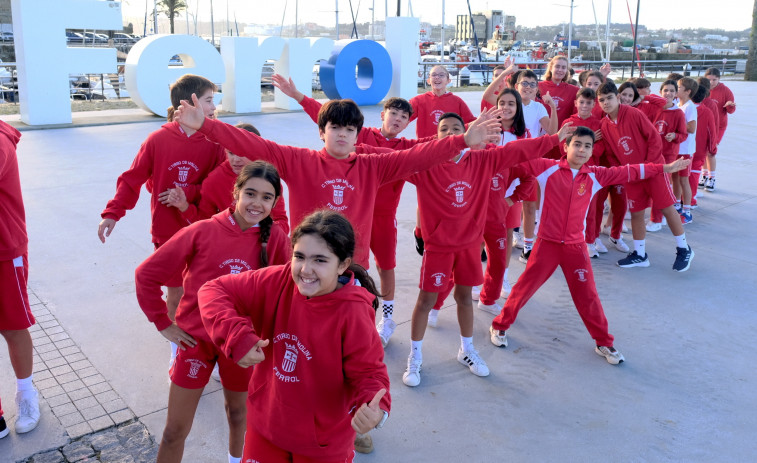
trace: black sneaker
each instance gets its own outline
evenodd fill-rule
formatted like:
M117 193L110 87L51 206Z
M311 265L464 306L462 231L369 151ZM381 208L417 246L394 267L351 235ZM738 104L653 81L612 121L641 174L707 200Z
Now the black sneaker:
M525 264L527 264L529 258L531 253L531 250L526 251L525 249L524 249L519 257L519 261Z
M414 231L413 234L415 241L415 246L417 253L421 256L423 256L424 252L424 240L416 235Z
M715 191L715 178L709 177L706 182L704 188L706 192L710 192L710 193Z
M487 262L487 257L486 250L484 249L482 249L481 256L481 262L483 263Z
M647 253L642 258L635 250L630 253L624 258L618 261L617 264L618 266L623 268L636 267L649 267L650 264Z
M6 437L9 433L10 432L8 428L7 427L4 417L0 417L0 439Z
M708 178L704 175L702 175L699 180L698 187L698 189L704 189Z
M676 247L676 258L672 268L679 272L683 272L688 270L694 257L694 253L690 246L687 246L687 248Z

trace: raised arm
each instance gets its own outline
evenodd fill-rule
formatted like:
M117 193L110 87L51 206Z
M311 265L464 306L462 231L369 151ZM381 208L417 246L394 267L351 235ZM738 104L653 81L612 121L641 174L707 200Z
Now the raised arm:
M272 77L273 85L285 94L299 103L314 122L318 123L318 115L322 106L318 101L305 95L297 89L291 78L288 79L278 74L274 74Z

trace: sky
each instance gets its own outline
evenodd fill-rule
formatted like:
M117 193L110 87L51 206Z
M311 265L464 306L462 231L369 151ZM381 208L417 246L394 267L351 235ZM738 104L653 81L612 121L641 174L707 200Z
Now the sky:
M283 16L285 24L293 24L295 20L295 5L299 4L299 22L314 22L324 25L335 25L335 11L338 3L340 24L350 21L350 2L346 0L185 0L193 14L196 10L201 21L209 21L212 2L216 21L225 20L227 5L232 22L235 14L239 22L262 24L280 24ZM751 27L754 0L725 0L720 3L710 0L641 0L639 23L653 29L714 28L729 30L743 30ZM560 24L569 22L571 0L528 0L508 1L470 0L473 13L481 10L498 9L509 15L515 15L517 24L528 27ZM409 15L408 2L412 5L413 14L423 22L440 24L442 20L442 4L445 4L445 24L454 24L457 14L467 14L467 2L463 0L401 0L401 11L403 16ZM385 19L387 3L390 15L396 15L397 0L352 0L352 6L357 11L357 22L371 22L371 8L375 5L375 20ZM594 24L592 0L574 0L574 24ZM144 17L145 5L152 7L153 0L121 0L124 17ZM626 0L612 0L612 22L629 23L629 18ZM606 24L608 0L593 0L599 25ZM628 0L635 21L637 0ZM728 7L711 7L724 4Z

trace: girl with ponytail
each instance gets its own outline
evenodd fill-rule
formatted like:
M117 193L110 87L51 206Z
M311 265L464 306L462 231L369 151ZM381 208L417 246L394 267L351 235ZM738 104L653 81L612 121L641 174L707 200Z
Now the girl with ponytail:
M179 345L179 353L169 372L171 381L169 396L167 420L157 458L157 462L180 462L183 454L185 440L190 431L197 404L217 362L223 388L229 429L229 462L240 462L244 440L246 407L245 398L251 371L238 365L215 346L203 325L198 308L197 292L204 283L222 275L241 273L287 262L290 254L289 239L270 217L271 210L280 197L282 188L278 173L272 165L262 161L255 161L245 166L236 180L233 193L235 201L234 205L206 220L198 221L179 231L137 268L135 278L138 302L148 318L165 338ZM178 306L175 322L170 321L160 288L171 275L183 271L184 294Z

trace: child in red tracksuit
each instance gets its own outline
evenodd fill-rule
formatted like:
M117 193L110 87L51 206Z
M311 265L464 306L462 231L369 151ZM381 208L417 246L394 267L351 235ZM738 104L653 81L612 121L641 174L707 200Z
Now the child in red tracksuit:
M215 364L218 363L229 427L229 462L237 463L241 460L245 429L245 399L251 371L239 366L214 345L203 326L198 305L197 292L204 283L222 275L236 274L253 270L270 265L285 264L289 259L289 243L287 237L270 216L274 203L279 200L282 188L278 174L272 165L261 161L255 161L244 167L236 181L233 192L235 206L227 209L207 220L202 220L180 230L136 269L135 279L139 304L147 317L164 337L181 347L170 373L171 377L167 419L157 458L158 462L179 461L183 454L185 440L191 429L196 408ZM176 272L184 270L184 292L173 323L168 316L166 305L162 299L160 287Z
M382 317L376 328L385 348L397 326L393 320L397 237L396 214L405 181L401 179L380 186L376 196L372 221L370 248L373 253L380 279L382 296ZM398 136L409 124L413 109L409 102L401 98L393 97L385 101L381 114L382 124L381 128L371 127L363 127L358 134L357 143L396 150L408 149L419 143L435 140L437 134L421 139L409 139ZM322 106L319 102L299 92L291 79L287 79L275 73L272 78L274 86L299 103L314 122L318 123L318 116Z
M200 191L198 204L188 202L182 189L176 188L170 193L168 204L178 208L184 217L191 222L209 218L216 214L225 210L234 205L233 192L237 177L245 166L253 162L250 158L236 155L229 150L225 150L227 158L223 163L214 169L202 183ZM276 201L271 212L271 218L287 236L290 230L288 217L286 212L285 199L282 191L280 199ZM234 126L246 130L260 136L259 131L252 124L240 122Z
M459 97L448 91L447 87L451 81L449 72L444 66L438 65L431 68L427 82L431 87L431 91L414 97L409 100L413 110L410 121L417 120L416 133L417 139L436 135L438 122L441 115L450 112L459 113L466 125L476 119L467 104Z
M575 96L579 89L577 86L570 84L569 63L566 56L559 55L552 58L548 64L547 69L544 75L544 80L539 82L538 88L542 96L549 94L556 105L558 120L558 126L562 126L563 122L575 112ZM535 136L539 134L532 134Z
M613 347L614 338L608 331L608 325L595 286L592 268L584 240L583 221L594 194L604 186L638 180L651 175L679 170L689 164L690 160L680 160L664 166L659 164L629 165L610 168L586 165L591 158L594 139L593 130L579 126L565 142L566 156L560 160L538 159L526 163L526 170L536 177L542 190L542 224L538 238L525 270L514 287L502 311L493 321L489 329L491 342L497 346L507 347L508 343L506 331L514 322L520 310L560 265L565 276L575 305L588 331L596 343L595 351L613 365L624 361L623 355Z
M489 376L488 367L473 346L473 319L471 287L482 283L483 279L480 257L486 216L479 211L487 211L489 194L488 184L494 173L523 161L543 155L557 143L557 135L509 143L505 146L482 150L464 151L446 162L427 171L414 174L407 180L416 185L420 214L421 227L424 231L425 248L421 270L418 299L413 312L411 327L411 350L402 382L411 387L419 385L422 360L422 344L429 315L441 292L453 281L461 336L461 345L456 359L477 376ZM456 113L447 113L440 118L438 137L442 139L463 132L464 121Z
M662 152L663 158L666 163L672 162L678 157L680 144L687 137L686 118L684 112L673 102L677 97L678 89L678 85L676 81L672 80L667 80L661 86L660 91L661 95L665 98L667 103L658 114L657 118L654 124L660 134L662 145ZM650 232L655 232L661 230L663 216L659 209L653 205L650 218L646 225L646 230Z
M354 146L364 118L357 105L350 100L332 100L325 104L319 114L319 132L326 145L321 151L280 145L216 120L208 119L199 107L184 100L176 116L179 121L198 130L209 139L218 142L236 154L267 161L274 164L289 187L291 223L296 226L308 213L321 208L328 208L342 213L350 219L355 229L357 242L355 262L368 268L372 218L378 188L382 185L405 177L416 171L427 169L462 149L469 143L474 144L488 139L498 126L496 119L487 113L470 125L466 136L420 144L407 150L397 152L365 145ZM381 153L362 157L359 153Z
M609 152L613 155L609 157L610 162L616 165L636 164L646 162L660 163L662 159L662 142L656 129L641 112L627 105L619 104L618 91L613 82L608 80L598 90L598 100L606 115L602 120L602 134ZM646 232L644 220L645 210L654 202L662 211L676 240L676 258L672 269L681 272L688 270L695 254L687 242L680 216L673 206L676 202L668 177L662 175L626 184L626 192L631 213L634 250L616 264L621 267L649 267L649 259L645 249L645 236Z
M351 226L344 216L334 211L322 210L304 218L292 234L293 255L290 263L235 275L226 275L205 284L199 292L199 304L204 324L213 341L229 359L243 367L255 365L249 385L248 409L243 461L273 463L297 461L320 462L352 462L355 432L362 433L383 426L390 410L389 379L383 359L383 350L373 322L378 305L376 288L365 270L352 262L356 240Z
M692 200L691 207L696 209L697 205L696 197L698 188L705 188L704 176L700 177L702 169L709 153L717 154L717 145L716 141L718 134L718 129L715 115L706 104L709 91L709 82L705 77L700 77L697 81L699 85L697 92L691 97L692 101L696 104L697 114L696 149L693 157L692 164L691 176L689 177L690 187L692 191Z
M212 82L200 76L184 75L172 85L170 91L172 106L169 110L168 123L149 135L142 145L130 168L118 177L115 194L101 214L102 220L98 227L98 236L103 244L117 223L137 203L142 185L146 183L151 195L151 227L152 241L156 250L178 231L190 223L176 208L168 207L169 197L173 188L179 187L184 190L189 201L195 201L202 182L212 170L223 162L225 155L222 147L207 140L204 135L185 125L173 120L173 114L181 100L189 98L194 94L200 95L198 103L204 116L214 118L215 108L213 97L216 87ZM182 293L182 276L180 271L168 281L166 294L169 318L173 318ZM172 344L171 363L176 354L176 346Z
M16 414L15 431L19 434L29 432L36 428L40 420L39 395L33 384L34 354L33 341L29 329L36 321L31 310L27 291L28 271L28 240L16 149L21 136L17 130L0 120L0 335L6 340L17 384L15 400L17 408ZM7 436L10 432L3 416L2 406L0 403L0 438Z
M736 109L735 99L731 90L724 84L720 83L720 69L713 67L706 70L705 76L710 82L710 94L709 99L713 101L718 109L718 132L717 145L721 142L728 124L728 115L734 113ZM716 159L715 154L711 153L707 157L707 169L703 173L706 177L704 189L708 192L714 192L715 188L715 181Z

